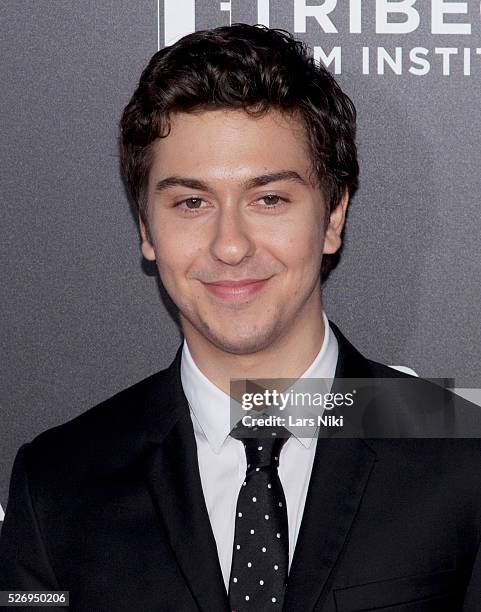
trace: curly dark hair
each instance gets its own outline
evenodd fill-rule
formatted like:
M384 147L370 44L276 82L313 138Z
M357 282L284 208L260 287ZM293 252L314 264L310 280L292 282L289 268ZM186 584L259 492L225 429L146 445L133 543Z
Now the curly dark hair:
M258 115L273 109L287 113L296 113L304 120L314 174L326 201L326 221L346 190L352 195L357 188L359 170L355 140L356 111L354 105L325 67L315 62L307 47L286 31L244 24L235 24L189 34L174 44L155 53L142 73L137 89L123 112L120 123L121 132L120 149L121 168L131 196L147 229L147 183L152 160L151 146L157 139L169 135L171 114L179 112L191 112L214 109L241 109ZM323 257L322 276L326 277L337 258Z

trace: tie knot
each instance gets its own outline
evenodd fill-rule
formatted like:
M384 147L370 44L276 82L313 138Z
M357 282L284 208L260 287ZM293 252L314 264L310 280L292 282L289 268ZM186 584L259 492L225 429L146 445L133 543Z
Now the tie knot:
M262 467L273 466L277 467L279 463L279 458L282 447L290 435L289 431L283 427L256 427L254 432L254 427L248 427L238 423L231 432L231 436L242 441L245 448L247 464L247 471Z

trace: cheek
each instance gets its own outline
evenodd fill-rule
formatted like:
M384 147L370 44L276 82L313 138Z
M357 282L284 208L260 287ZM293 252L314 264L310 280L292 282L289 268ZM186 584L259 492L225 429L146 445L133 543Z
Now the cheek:
M157 265L161 279L166 289L171 292L176 293L180 292L179 296L186 295L191 292L193 288L191 278L192 274L192 270L199 266L199 262L203 260L200 247L193 241L184 236L181 240L178 233L173 233L156 244Z
M282 252L285 260L289 267L296 269L316 268L319 264L322 253L323 243L324 239L322 229L314 220L311 224L292 224L288 232L284 234L283 238L279 243L279 252Z
M166 232L166 235L154 240L158 269L162 277L174 276L180 272L185 264L186 253L179 240L174 240L172 235L169 236Z

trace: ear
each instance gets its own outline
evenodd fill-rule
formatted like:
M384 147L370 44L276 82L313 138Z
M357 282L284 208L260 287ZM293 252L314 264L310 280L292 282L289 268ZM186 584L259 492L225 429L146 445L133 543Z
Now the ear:
M333 254L338 251L342 243L341 236L345 221L347 208L349 200L349 194L347 189L346 189L342 198L330 215L329 222L325 233L323 254Z
M139 217L139 224L142 241L141 246L141 250L143 255L147 260L151 261L155 261L156 257L155 252L153 247L148 229L140 216Z

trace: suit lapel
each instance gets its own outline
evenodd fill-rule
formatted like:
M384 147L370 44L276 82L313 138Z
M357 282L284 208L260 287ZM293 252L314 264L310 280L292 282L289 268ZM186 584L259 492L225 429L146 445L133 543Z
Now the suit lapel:
M364 441L359 439L318 439L313 467L300 529L290 572L283 612L294 612L298 610L309 612L319 605L328 592L336 562L341 554L360 504L372 469L376 460L376 455ZM369 376L369 364L344 337L335 325L331 325L339 343L339 356L336 371L336 379Z
M180 374L181 347L172 364L147 400L145 428L154 447L147 471L147 481L155 506L166 529L169 540L180 568L199 608L202 612L228 611L229 607L216 547L204 499L198 465L196 443L187 402L182 388ZM317 447L302 521L292 564L283 612L311 612L327 593L333 570L345 543L358 509L376 458L375 454L362 439L318 439ZM344 337L335 325L331 324L339 345L339 356L335 379L369 376L369 364Z
M155 446L147 472L148 485L156 508L165 526L173 551L190 590L200 610L207 612L228 610L228 603L214 537L212 532L203 494L198 465L196 443L188 407L181 385L180 372L181 348L167 371L163 398L157 397L161 401L148 407L151 423L148 427L149 437Z
M316 453L303 516L291 568L284 606L284 612L292 612L300 610L307 612L313 610L322 594L328 590L330 575L347 539L349 531L356 514L375 460L375 455L362 440L350 439L318 439Z

